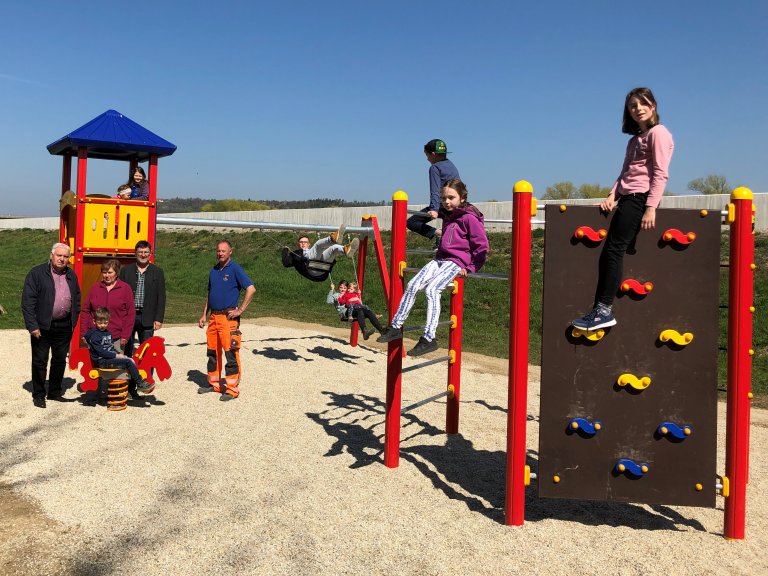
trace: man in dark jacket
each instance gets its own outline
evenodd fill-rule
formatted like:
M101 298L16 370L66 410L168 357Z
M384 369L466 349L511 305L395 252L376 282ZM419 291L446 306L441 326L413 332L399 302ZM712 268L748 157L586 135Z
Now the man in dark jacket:
M26 328L30 334L32 354L32 392L34 406L41 408L46 408L46 397L45 384L49 353L51 358L48 380L48 400L63 401L62 384L67 352L80 311L81 297L78 280L73 270L68 267L70 249L67 244L58 243L53 245L49 262L33 267L26 277L22 293L21 306Z
M138 344L142 343L154 335L154 331L161 329L164 319L166 299L166 290L163 270L150 262L152 247L148 241L142 240L136 243L135 250L136 262L122 267L119 274L119 278L129 284L134 294L134 301L136 309L136 316L133 333L128 344L127 356L132 355L138 337Z
M136 262L120 268L119 278L129 284L134 294L136 313L133 331L127 344L125 353L129 358L133 355L136 346L153 336L155 331L161 329L163 324L166 300L166 290L163 270L150 262L152 247L148 241L142 240L136 243L135 250ZM129 385L129 392L135 397L135 389L133 385Z

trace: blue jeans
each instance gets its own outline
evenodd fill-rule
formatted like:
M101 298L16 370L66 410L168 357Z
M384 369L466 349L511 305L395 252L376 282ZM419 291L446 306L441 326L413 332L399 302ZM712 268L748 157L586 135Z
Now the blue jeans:
M97 367L102 368L114 368L127 369L132 381L133 390L137 384L142 381L141 376L135 363L131 358L115 358L113 359L99 359L96 363Z
M432 219L426 213L430 211L429 207L421 209L418 214L412 214L407 220L406 225L407 229L423 236L429 239L433 238L436 232L434 227L429 225Z

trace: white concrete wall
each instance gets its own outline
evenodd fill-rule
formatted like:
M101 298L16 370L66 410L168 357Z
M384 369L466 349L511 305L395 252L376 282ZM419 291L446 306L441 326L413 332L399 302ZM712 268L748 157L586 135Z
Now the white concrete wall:
M213 220L229 220L267 222L296 223L297 231L304 225L335 226L343 222L349 226L359 225L363 215L375 214L381 229L388 230L391 225L391 206L376 206L371 207L304 209L232 212L163 214L164 217L175 217L202 218ZM729 201L729 195L664 196L662 208L689 208L715 210L722 210ZM55 217L36 218L0 219L0 229L34 228L39 229L54 230L59 228L59 219ZM512 220L512 201L504 202L480 202L476 204L488 220ZM756 229L762 231L768 230L768 193L756 193L754 197L756 212ZM570 200L556 204L595 204L596 200ZM509 228L509 224L489 224L487 228L501 230ZM160 224L159 229L174 229L171 225ZM411 209L420 209L424 205L410 205Z

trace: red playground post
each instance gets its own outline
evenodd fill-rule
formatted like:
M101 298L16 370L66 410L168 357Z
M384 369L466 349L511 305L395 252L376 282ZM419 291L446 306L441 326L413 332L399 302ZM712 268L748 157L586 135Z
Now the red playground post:
M462 336L464 297L464 278L457 276L454 280L454 288L451 294L450 303L450 312L452 324L449 330L449 339L448 348L451 353L452 357L448 364L448 373L446 413L446 434L458 434L460 397Z
M531 217L535 216L536 206L532 197L533 187L526 181L518 181L513 188L513 219L511 249L510 292L509 369L507 441L505 525L523 525L524 513L526 474L526 443L527 405L530 287Z
M754 239L752 227L752 207L753 193L744 187L733 190L728 208L728 220L731 226L730 239L729 276L728 360L727 373L726 476L723 480L725 500L724 511L724 536L728 539L745 539L746 486L748 481L751 380L752 330L754 267Z
M388 343L385 437L384 464L390 468L396 468L399 464L401 397L403 342L401 337ZM407 208L407 193L398 190L393 196L391 258L389 298L389 318L390 324L396 312L403 294L403 270L405 266L405 251Z

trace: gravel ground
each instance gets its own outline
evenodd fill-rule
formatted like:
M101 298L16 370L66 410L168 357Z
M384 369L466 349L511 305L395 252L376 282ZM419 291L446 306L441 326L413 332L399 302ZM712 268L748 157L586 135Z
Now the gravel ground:
M529 488L525 526L513 528L503 525L507 387L506 361L467 354L462 381L460 436L444 436L445 404L438 400L403 417L400 467L388 470L382 463L386 358L384 346L374 343L352 348L345 344L345 330L265 318L242 323L244 380L240 399L221 403L215 394L197 395L198 384L206 381L204 331L190 325L163 328L173 378L158 385L155 396L115 414L84 401L69 377L68 403L50 403L45 411L31 407L28 335L23 331L4 331L0 365L5 366L0 397L0 575L51 574L103 575L204 574L541 574L768 574L768 519L763 498L767 482L768 411L754 410L746 541L728 542L722 536L722 497L714 509L537 499L534 487ZM435 367L403 376L404 406L445 389L445 368ZM538 374L532 367L529 412L529 453L537 455ZM720 405L719 469L722 473L725 406Z

